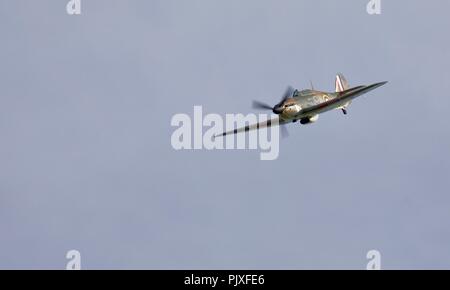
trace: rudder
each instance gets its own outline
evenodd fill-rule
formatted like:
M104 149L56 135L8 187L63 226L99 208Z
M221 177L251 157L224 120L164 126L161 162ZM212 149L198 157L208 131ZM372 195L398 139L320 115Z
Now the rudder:
M341 92L346 90L350 88L348 83L344 76L340 73L339 72L336 76L335 83L335 92Z

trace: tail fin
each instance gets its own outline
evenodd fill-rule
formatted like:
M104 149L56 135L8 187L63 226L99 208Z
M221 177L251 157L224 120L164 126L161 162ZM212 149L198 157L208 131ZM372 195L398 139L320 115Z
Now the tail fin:
M335 91L337 92L341 92L346 90L350 88L348 83L344 76L340 73L336 75L335 84Z

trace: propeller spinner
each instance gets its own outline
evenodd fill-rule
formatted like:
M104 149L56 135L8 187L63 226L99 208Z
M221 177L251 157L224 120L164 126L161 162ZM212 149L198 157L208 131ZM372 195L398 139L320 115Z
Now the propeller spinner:
M284 109L283 105L286 100L290 97L292 96L294 90L293 88L289 86L286 90L284 94L282 96L281 101L274 106L273 107L265 103L258 101L253 101L253 108L256 109L268 110L272 110L273 113L278 115L282 113Z
M253 109L266 110L270 110L275 114L279 115L283 113L284 109L284 104L287 99L293 95L294 91L294 89L290 86L288 86L286 90L282 96L281 101L274 106L273 107L263 102L258 101L254 100L252 104ZM280 125L281 131L282 138L283 137L287 137L289 134L287 130L283 124L281 127Z

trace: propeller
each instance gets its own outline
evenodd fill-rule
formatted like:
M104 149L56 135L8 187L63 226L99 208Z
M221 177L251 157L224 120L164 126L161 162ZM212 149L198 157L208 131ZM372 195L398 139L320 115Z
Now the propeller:
M292 96L294 89L290 86L288 86L286 90L282 96L281 101L273 107L265 103L258 101L254 100L252 106L254 109L267 110L271 110L275 114L281 114L283 111L282 105L288 98Z
M280 102L274 106L273 107L263 102L258 101L254 100L252 104L253 109L264 110L270 110L275 114L280 115L283 111L283 107L282 107L285 101L290 97L292 97L294 90L291 86L288 86L281 98ZM287 129L284 124L280 124L280 133L282 138L285 138L289 136L289 133Z
M258 101L253 101L252 105L253 109L266 110L271 110L273 109L272 106L269 105L265 103Z
M282 97L280 103L279 101L278 106L282 105L286 100L287 99L293 95L294 89L290 86L288 86Z
M289 137L289 132L285 125L287 124L280 124L280 133L282 138L286 138Z

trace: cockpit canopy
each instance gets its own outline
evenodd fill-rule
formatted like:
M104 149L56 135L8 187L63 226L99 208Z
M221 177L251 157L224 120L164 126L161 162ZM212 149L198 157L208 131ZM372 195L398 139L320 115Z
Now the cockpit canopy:
M310 89L306 89L304 90L300 90L302 91L295 90L293 95L294 97L301 96L305 96L314 95L315 93L315 91Z

